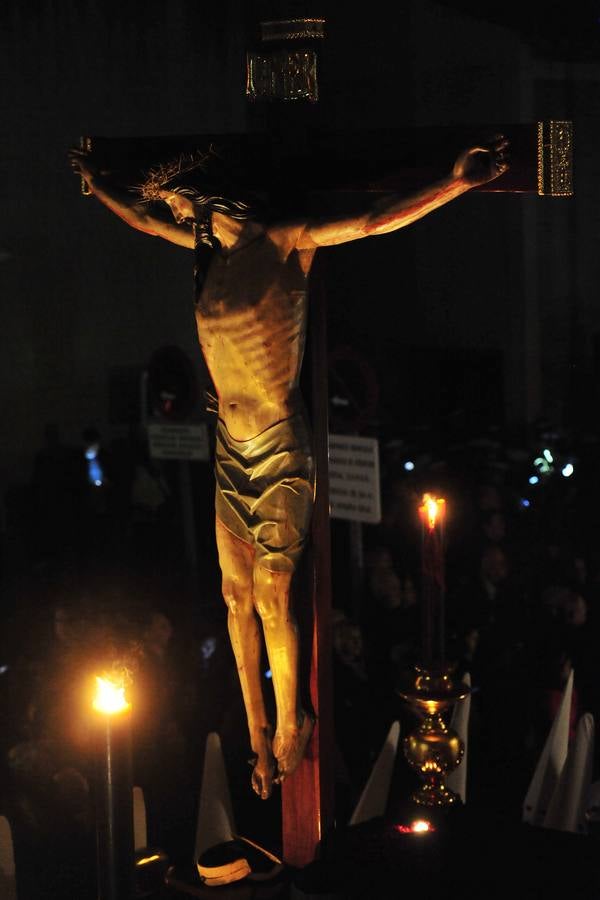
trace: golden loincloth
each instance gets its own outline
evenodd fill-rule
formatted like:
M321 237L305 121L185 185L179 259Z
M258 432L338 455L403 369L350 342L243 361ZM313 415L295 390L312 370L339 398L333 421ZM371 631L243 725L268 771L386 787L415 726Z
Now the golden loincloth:
M234 534L254 547L257 561L271 571L293 571L301 554L307 536L314 499L314 464L309 432L303 415L299 414L275 424L250 440L240 441L231 437L224 423L219 419L217 424L215 459L216 491L216 516Z

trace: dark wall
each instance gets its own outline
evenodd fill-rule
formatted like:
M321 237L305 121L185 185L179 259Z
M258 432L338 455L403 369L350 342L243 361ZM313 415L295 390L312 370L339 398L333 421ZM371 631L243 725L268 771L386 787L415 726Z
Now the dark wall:
M32 451L39 445L45 421L57 421L67 439L77 437L83 425L94 421L102 428L108 424L108 370L115 366L144 366L155 347L175 342L197 357L191 302L191 254L130 230L93 200L81 197L78 180L68 166L66 152L84 133L115 137L243 130L245 124L243 23L240 0L211 4L187 2L69 2L42 3L3 3L0 60L2 84L3 167L8 175L2 188L5 212L0 227L4 350L0 372L3 389L3 429L6 437L0 468L8 479L27 475Z
M496 23L427 0L394 6L375 1L362 15L349 14L345 4L323 3L328 35L321 53L321 98L314 116L317 125L344 129L409 125L533 121L541 115L578 115L585 138L576 201L539 201L534 197L468 195L410 228L391 235L325 251L332 342L348 342L368 357L381 384L388 429L404 429L425 379L417 366L397 366L432 348L442 360L434 372L455 371L461 357L468 369L477 358L495 380L487 394L491 417L527 422L546 409L564 416L574 347L581 351L580 372L588 368L598 316L595 302L597 199L594 146L597 135L597 65L542 60L508 23ZM84 199L66 161L66 150L83 132L112 136L243 131L251 119L244 94L245 53L254 5L234 0L209 5L185 0L93 3L7 0L1 8L0 58L3 159L8 177L1 188L5 212L0 228L4 350L0 370L3 393L3 432L0 471L7 482L26 477L45 422L57 421L69 439L90 422L109 429L110 372L141 368L159 345L176 343L198 361L191 307L191 254L131 231L91 199ZM465 372L458 373L442 414L450 413ZM440 397L431 381L421 397ZM405 396L407 367L411 402Z

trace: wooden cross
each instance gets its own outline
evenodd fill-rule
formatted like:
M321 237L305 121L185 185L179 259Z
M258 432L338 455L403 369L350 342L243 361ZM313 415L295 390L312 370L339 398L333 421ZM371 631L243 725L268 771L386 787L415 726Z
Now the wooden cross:
M445 176L457 153L494 133L506 134L510 142L510 169L505 175L475 190L494 193L513 192L566 197L572 193L572 130L569 122L523 124L498 123L488 127L393 129L346 133L304 132L302 156L297 156L298 141L273 141L267 134L200 135L129 139L91 138L95 157L103 161L125 187L141 183L146 170L180 153L213 147L225 160L236 181L246 187L267 188L284 199L293 183L293 203L305 206L306 213L325 214L374 192L407 193ZM303 657L303 688L317 717L317 725L306 757L295 774L282 785L282 840L284 861L295 867L303 867L316 857L321 839L334 822L334 776L333 693L331 663L331 605L327 451L328 443L326 306L317 264L311 278L311 301L308 379L318 476L317 494L312 523L312 540L301 574L303 596L311 596L309 607L297 608Z
M322 202L335 205L337 195L378 192L388 193L412 191L446 175L460 151L498 133L506 135L510 142L510 168L504 175L472 190L487 193L525 193L556 197L573 195L573 130L571 122L550 121L528 123L492 123L487 125L450 127L424 127L412 129L376 129L361 131L310 132L304 142L304 152L298 153L295 139L287 147L263 134L203 134L179 136L124 138L91 137L82 139L93 144L95 158L106 164L116 181L128 189L140 183L149 169L182 153L212 148L221 156L236 185L250 189L267 190L284 201L286 192L310 210L323 211Z

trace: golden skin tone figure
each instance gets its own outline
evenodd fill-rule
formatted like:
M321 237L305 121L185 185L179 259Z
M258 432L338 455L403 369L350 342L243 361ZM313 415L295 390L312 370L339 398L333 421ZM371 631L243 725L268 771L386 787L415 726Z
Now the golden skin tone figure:
M228 608L228 627L239 674L254 759L252 787L262 799L271 795L273 783L282 781L296 770L313 731L313 719L300 707L298 685L298 633L290 601L291 583L308 531L314 491L314 473L309 432L299 386L307 317L307 279L317 249L398 230L506 171L508 141L500 135L489 142L462 151L447 177L410 196L375 196L366 212L351 217L261 222L258 218L238 219L213 209L208 213L209 229L217 240L195 305L199 340L218 397L216 535L223 595ZM90 152L74 149L69 152L71 164L99 200L132 227L193 250L197 245L196 222L208 216L194 199L166 186L155 190L153 204L116 188L98 168ZM261 682L261 626L272 673L277 719L274 735L267 717Z

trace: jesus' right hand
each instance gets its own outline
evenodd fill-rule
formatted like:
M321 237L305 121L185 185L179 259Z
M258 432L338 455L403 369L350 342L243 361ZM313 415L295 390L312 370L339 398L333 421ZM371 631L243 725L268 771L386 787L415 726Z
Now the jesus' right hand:
M68 152L70 164L74 171L87 181L91 180L97 177L101 174L99 168L93 161L88 151L73 147Z

